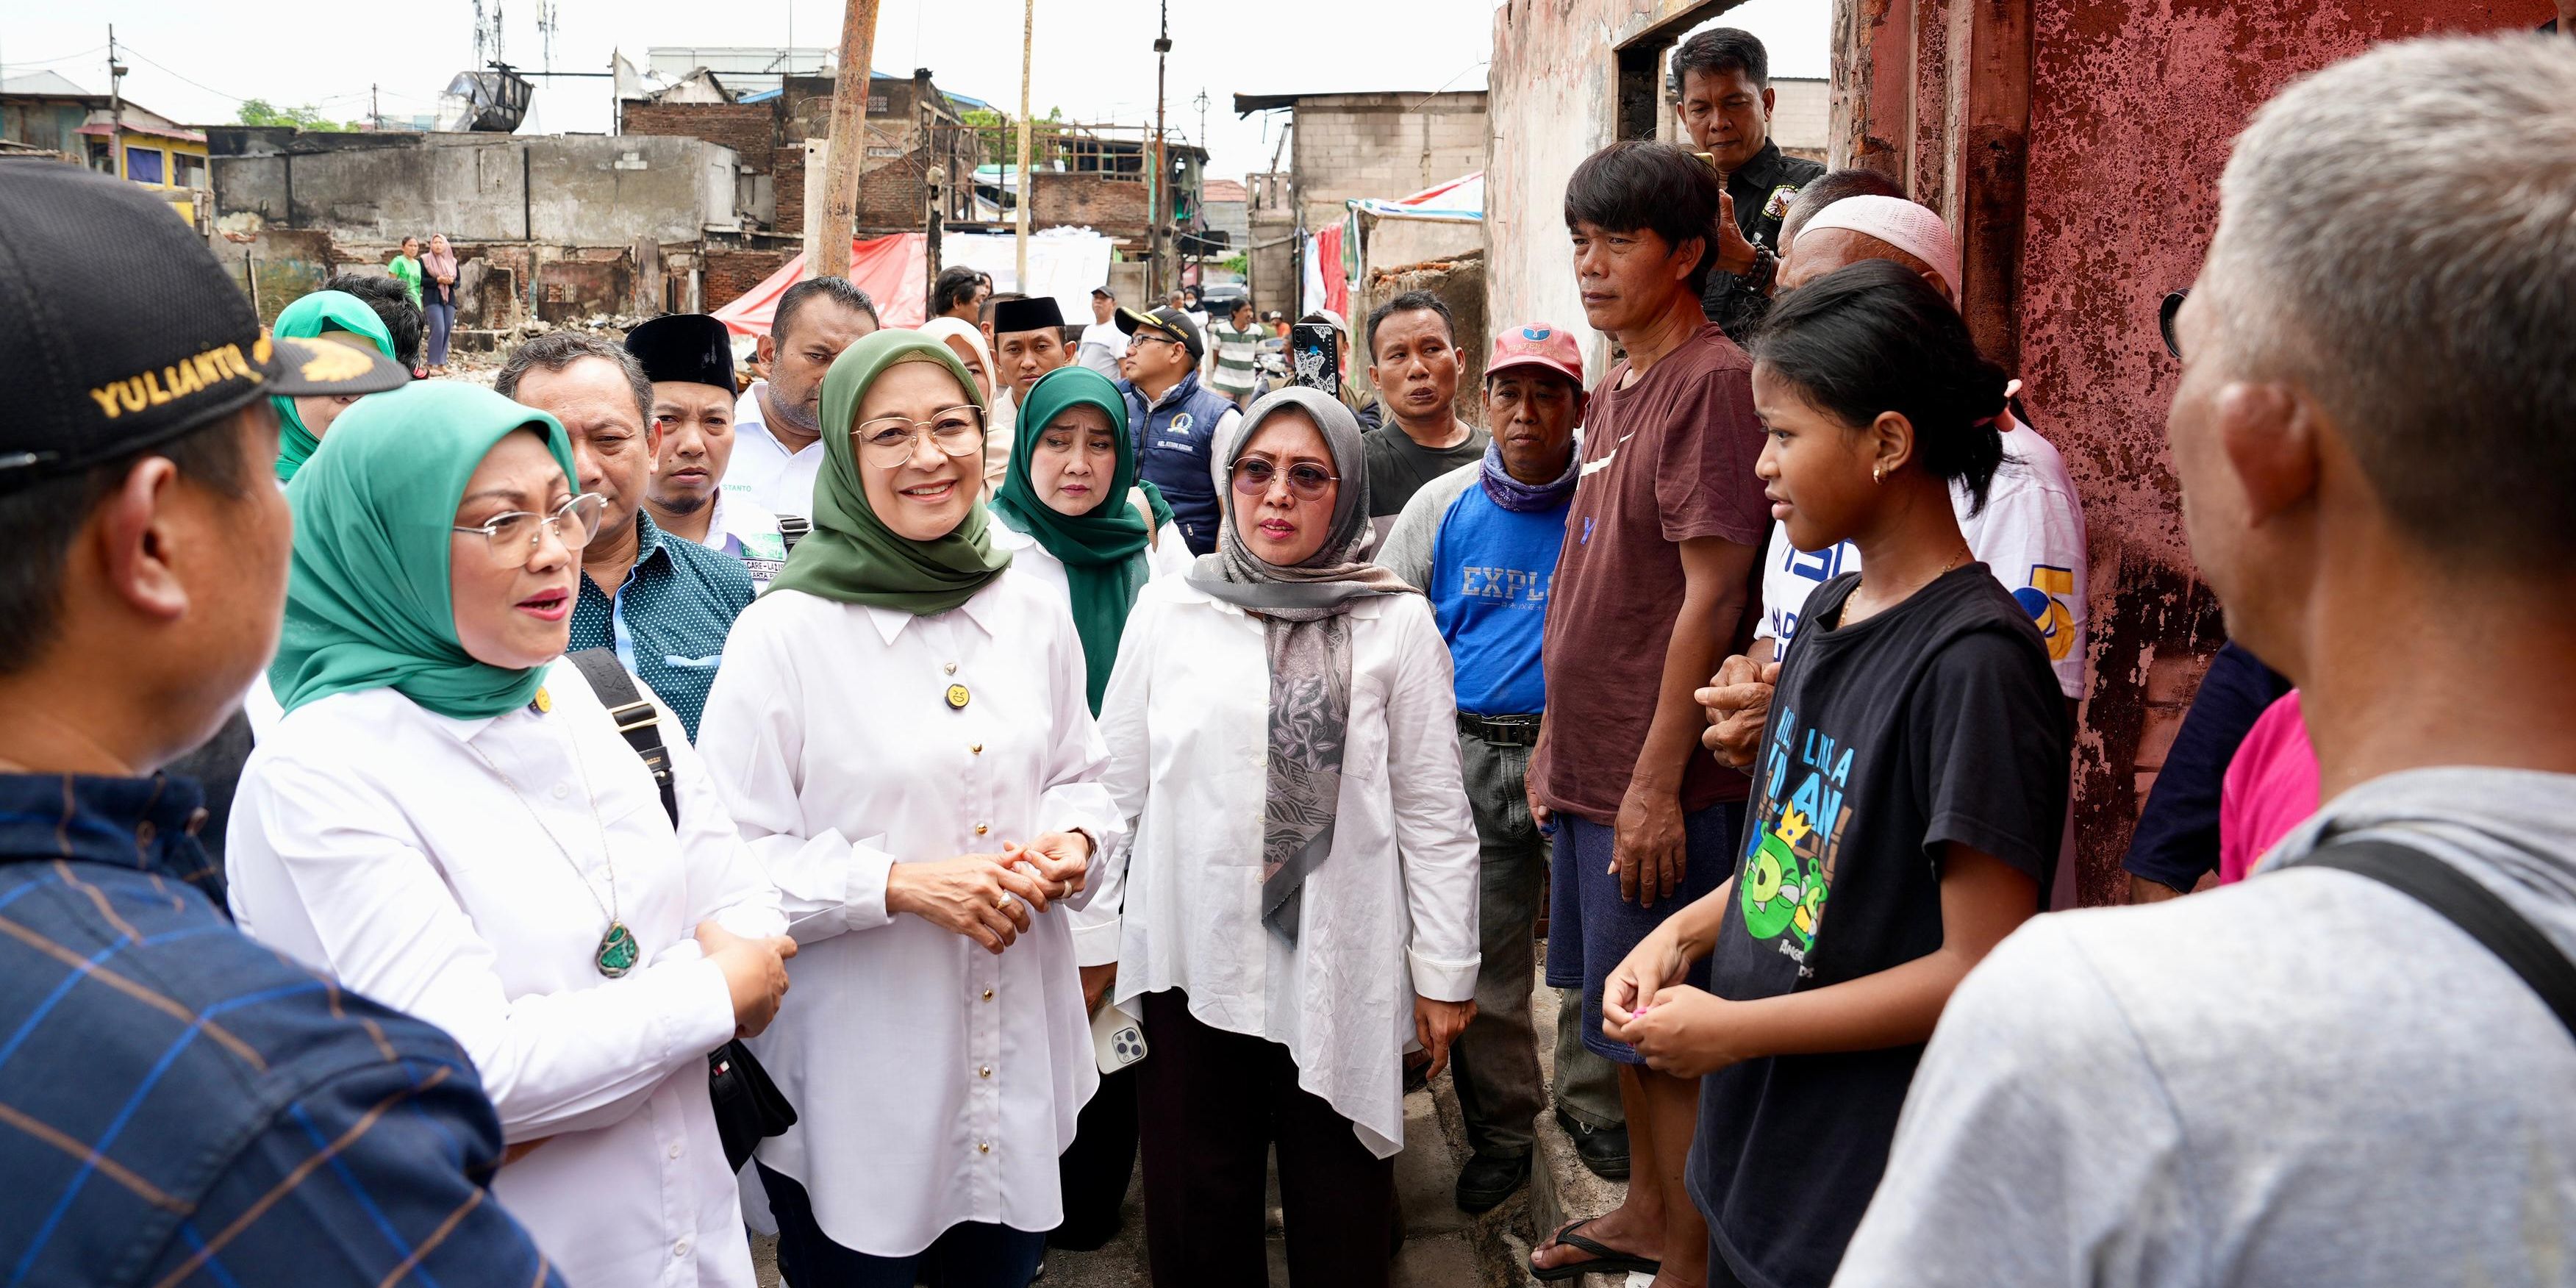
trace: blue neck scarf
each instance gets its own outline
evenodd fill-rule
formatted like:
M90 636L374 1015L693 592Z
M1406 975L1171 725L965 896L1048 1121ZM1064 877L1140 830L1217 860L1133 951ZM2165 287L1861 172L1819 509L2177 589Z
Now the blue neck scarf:
M1480 482L1485 493L1496 505L1513 512L1542 512L1566 504L1579 477L1581 453L1578 442L1570 452L1566 468L1555 481L1541 485L1530 485L1513 478L1505 468L1499 438L1490 442L1482 463Z

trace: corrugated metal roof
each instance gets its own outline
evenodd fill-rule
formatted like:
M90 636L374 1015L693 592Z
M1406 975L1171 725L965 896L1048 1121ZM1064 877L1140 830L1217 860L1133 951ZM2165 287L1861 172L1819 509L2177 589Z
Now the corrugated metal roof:
M103 98L107 95L93 94L55 72L46 70L0 79L0 94L52 97Z

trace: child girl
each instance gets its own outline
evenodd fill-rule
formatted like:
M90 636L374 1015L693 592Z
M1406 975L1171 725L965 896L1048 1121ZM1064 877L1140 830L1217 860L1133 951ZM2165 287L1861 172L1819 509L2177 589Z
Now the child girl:
M1805 552L1854 541L1864 569L1819 587L1783 661L1756 762L1747 828L1733 880L1664 922L1606 981L1605 1030L1676 1076L1705 1075L1687 1182L1710 1230L1710 1284L1827 1285L1882 1173L1913 1069L1951 991L1994 944L2042 906L2065 803L2070 733L2045 646L2028 615L1969 552L1952 509L1950 480L1961 480L1981 504L2000 458L2005 377L1979 356L1962 320L1938 291L1895 263L1867 260L1783 296L1754 344L1753 396L1769 438L1756 469L1792 544ZM1681 984L1688 963L1711 958L1708 992Z

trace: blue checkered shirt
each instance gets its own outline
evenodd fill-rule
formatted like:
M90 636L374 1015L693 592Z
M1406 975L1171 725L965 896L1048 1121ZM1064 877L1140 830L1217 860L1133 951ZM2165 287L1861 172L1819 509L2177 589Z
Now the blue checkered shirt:
M625 582L612 596L585 573L580 583L567 651L607 648L679 718L685 735L692 743L733 622L754 598L754 589L743 563L733 556L665 533L639 508L636 515L638 554Z
M194 837L206 814L190 779L0 775L0 1235L0 1285L321 1286L415 1283L431 1288L560 1284L531 1240L485 1188L503 1150L500 1126L466 1054L439 1029L342 990L238 933L223 910L222 878Z

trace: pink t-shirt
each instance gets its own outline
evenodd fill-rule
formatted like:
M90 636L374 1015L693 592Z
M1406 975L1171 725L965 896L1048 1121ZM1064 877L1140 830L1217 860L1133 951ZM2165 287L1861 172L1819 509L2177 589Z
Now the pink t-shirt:
M2303 720L2299 693L2294 689L2267 708L2254 724L2228 766L2223 781L2220 808L2220 884L2241 881L2271 847L2320 808L2320 769Z

